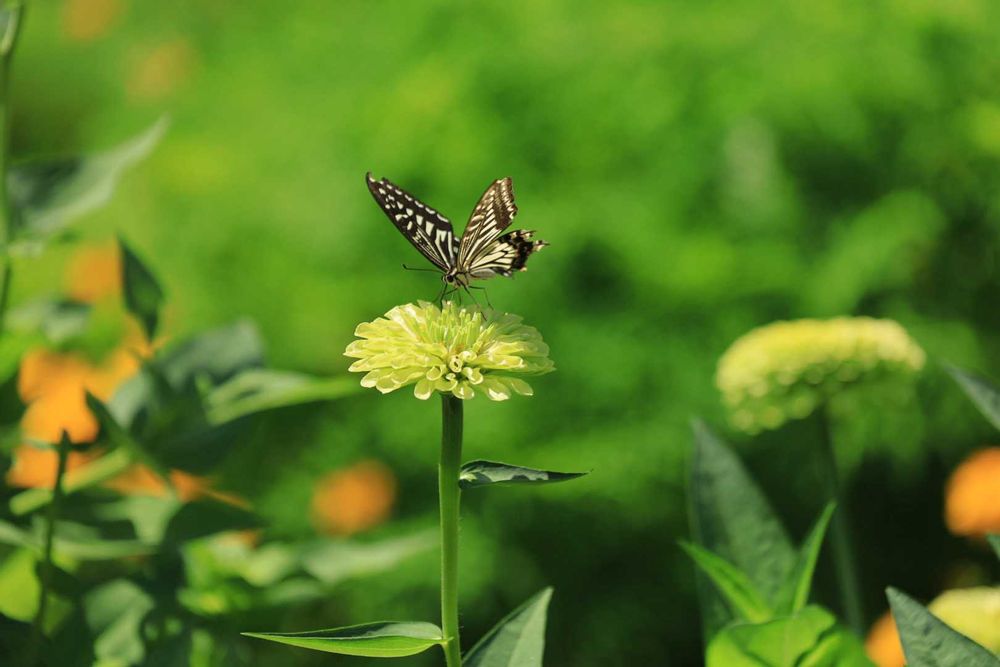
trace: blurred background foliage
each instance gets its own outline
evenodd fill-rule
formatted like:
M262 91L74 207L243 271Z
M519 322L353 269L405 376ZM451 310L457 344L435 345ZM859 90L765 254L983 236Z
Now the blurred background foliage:
M692 569L674 543L687 532L684 480L693 414L724 428L725 415L712 380L720 353L747 329L778 319L852 314L894 318L921 344L930 360L915 395L890 409L859 407L840 433L870 621L884 610L883 587L890 583L926 599L960 581L988 580L991 560L974 543L949 535L943 516L947 474L991 432L937 365L944 360L1000 374L997 250L1000 244L1000 47L995 37L1000 8L986 0L842 2L600 2L246 3L218 0L143 3L124 0L42 0L31 2L14 68L14 154L23 157L115 145L169 112L171 126L155 152L126 176L113 202L74 227L81 243L18 262L14 304L40 292L78 292L100 276L101 248L120 230L155 267L169 299L161 331L171 340L246 316L258 324L272 365L323 375L344 374L353 327L402 302L433 297L440 285L432 274L404 273L399 264L421 261L376 208L362 181L366 170L389 177L462 224L481 190L495 177L514 177L520 222L553 244L522 276L488 283L493 305L521 314L544 333L560 371L537 382L535 399L468 406L466 454L551 469L593 468L583 481L526 492L517 489L465 494L463 525L462 609L465 637L471 640L543 585L554 585L546 658L551 665L698 664L701 648ZM437 409L401 393L362 396L267 414L233 444L213 486L250 500L274 538L298 540L323 532L390 537L434 524ZM376 578L344 583L324 601L283 606L239 629L298 630L385 618L435 619L436 557L431 550ZM798 422L754 438L731 436L798 539L821 508L813 423ZM224 664L320 664L324 656L264 646L227 653ZM110 314L86 338L96 359L125 334ZM819 598L834 600L828 562L818 576ZM345 508L340 518L317 516L316 506ZM415 665L437 664L431 654L408 659Z

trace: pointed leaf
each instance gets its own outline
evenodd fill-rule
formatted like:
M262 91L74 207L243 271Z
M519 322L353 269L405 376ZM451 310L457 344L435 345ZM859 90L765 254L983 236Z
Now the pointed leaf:
M945 366L947 370L980 411L995 428L1000 429L1000 389L995 384L983 377L953 366Z
M765 600L745 574L721 557L699 546L681 541L680 545L704 573L708 576L727 602L730 608L739 618L752 622L762 622L774 615Z
M417 654L444 642L441 629L432 623L412 622L377 622L347 627L298 633L241 633L247 636L325 652L366 657L403 657Z
M506 617L476 644L462 661L467 667L542 667L547 609L552 593L552 588L546 588L534 596Z
M890 587L887 593L908 664L923 667L997 667L999 661L991 652L942 622L924 607L900 591Z
M140 321L148 341L154 339L159 319L159 313L164 297L163 291L154 275L130 248L121 237L118 238L122 262L122 281L125 303L128 311Z
M556 472L535 469L503 463L484 460L474 460L463 465L460 470L459 483L462 488L501 484L506 485L555 483L577 478L587 474L583 472Z
M811 587L812 580L816 565L827 529L835 508L835 502L827 504L811 530L801 545L797 561L791 575L778 595L777 612L780 614L791 614L799 611L806 605Z
M361 388L355 379L345 377L319 378L300 373L263 369L249 369L211 391L206 398L208 418L212 424L219 425L257 412L296 405L339 398L359 392Z
M693 423L694 449L691 465L689 494L691 531L696 542L734 565L746 575L765 600L773 601L789 576L796 559L796 553L783 527L760 490L737 457L700 420ZM714 588L699 572L698 586L706 637L710 637L734 618Z
M162 119L141 134L112 149L91 155L38 160L13 165L8 174L8 185L12 205L18 213L15 234L23 251L29 251L51 237L63 231L74 219L103 205L109 200L122 173L149 153L165 132L167 123Z

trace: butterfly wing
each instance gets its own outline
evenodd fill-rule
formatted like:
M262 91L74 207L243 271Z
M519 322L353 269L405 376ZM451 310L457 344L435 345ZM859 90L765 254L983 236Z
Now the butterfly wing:
M458 266L460 271L469 271L470 267L490 254L494 243L510 225L517 212L513 192L511 179L507 177L496 181L489 186L475 207L461 239L458 257Z
M530 255L548 245L544 240L532 241L533 232L528 230L518 230L502 235L496 240L483 252L474 259L472 264L466 269L471 277L479 279L487 279L497 275L508 277L515 271L525 270L525 263Z
M369 172L366 177L369 190L380 207L401 233L414 247L440 270L447 273L455 265L460 245L454 234L451 222L435 210L426 205L385 178L376 181Z

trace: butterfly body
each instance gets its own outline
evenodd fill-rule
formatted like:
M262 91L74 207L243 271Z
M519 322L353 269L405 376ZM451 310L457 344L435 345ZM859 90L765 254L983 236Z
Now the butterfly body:
M409 242L442 273L442 281L449 286L468 288L473 280L485 280L499 275L509 277L516 271L524 271L528 256L548 245L545 241L532 240L534 232L530 230L518 230L505 233L517 212L510 178L499 179L490 185L475 207L461 238L456 238L450 220L386 179L375 180L369 172L366 178L369 189L380 208Z

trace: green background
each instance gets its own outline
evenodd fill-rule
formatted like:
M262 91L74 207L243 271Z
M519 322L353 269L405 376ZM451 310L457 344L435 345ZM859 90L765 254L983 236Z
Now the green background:
M949 536L941 518L943 482L957 461L988 438L988 427L940 372L941 360L1000 373L997 249L1000 245L1000 8L986 0L840 2L442 2L128 2L106 34L86 42L68 38L63 2L32 2L15 65L14 153L21 157L112 145L169 113L171 129L151 157L126 177L112 203L75 227L84 240L100 241L120 230L156 269L169 297L166 330L177 336L247 315L260 325L274 366L342 375L354 326L398 304L437 294L437 277L399 268L422 261L379 212L362 181L366 171L387 176L461 224L488 182L513 177L522 225L553 244L514 279L489 282L490 301L541 329L559 371L533 383L536 397L499 403L476 400L467 409L466 455L553 469L593 469L591 476L561 486L472 491L464 497L462 603L466 647L515 605L546 585L553 585L546 665L696 665L701 649L692 568L674 542L687 534L684 483L691 417L698 415L725 431L725 419L713 382L716 360L736 336L775 319L861 314L898 319L925 349L931 359L912 403L891 411L861 411L841 435L870 618L882 612L887 583L926 598L989 559L967 542ZM388 535L433 523L439 407L401 391L383 398L370 391L344 401L268 415L229 458L221 485L250 497L278 537L308 535L311 485L326 471L372 456L391 466L401 482L395 522L377 532ZM259 629L293 631L385 618L436 619L436 560L430 552L388 575L344 585L328 603L255 619ZM753 439L732 436L798 538L821 507L816 443L808 421ZM14 299L61 286L65 249L20 262ZM255 645L231 664L367 664L362 660ZM159 48L169 83L150 92L137 72ZM820 561L819 597L836 609L828 562ZM407 658L407 665L437 665L439 654Z

